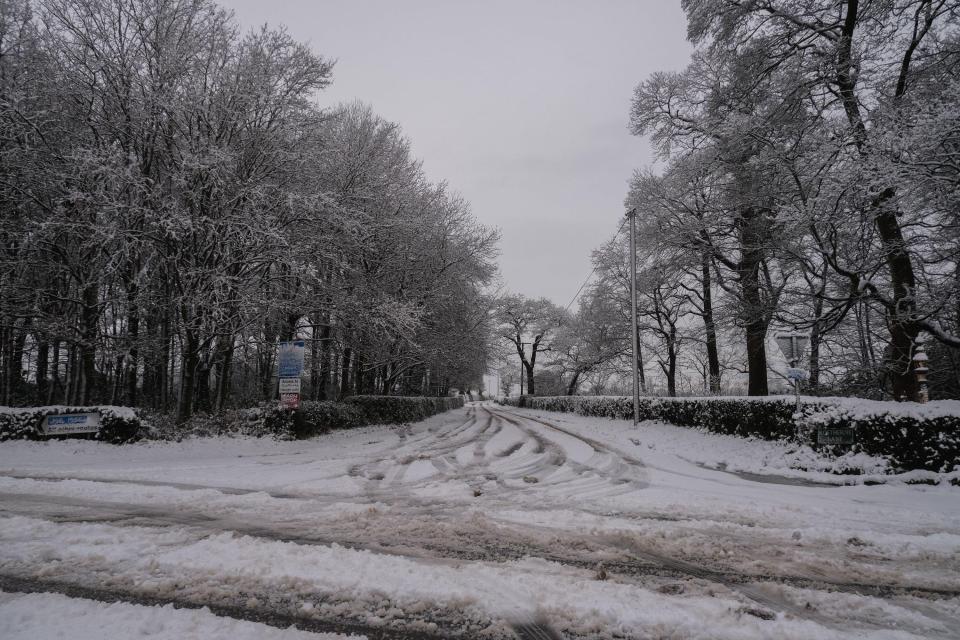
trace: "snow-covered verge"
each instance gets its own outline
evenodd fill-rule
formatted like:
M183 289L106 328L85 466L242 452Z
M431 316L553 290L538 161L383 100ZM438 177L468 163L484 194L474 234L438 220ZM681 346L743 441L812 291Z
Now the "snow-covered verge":
M937 401L922 405L911 403L881 402L850 398L803 397L797 411L794 397L776 397L640 398L640 416L642 420L654 420L685 427L695 427L722 434L790 441L821 451L836 461L831 467L838 473L866 473L858 454L866 454L871 458L882 458L884 467L894 474L919 470L944 474L957 469L960 464L960 401ZM628 397L599 397L577 396L539 397L526 396L503 400L507 405L550 411L575 413L583 416L631 419L633 415L632 399ZM849 430L855 439L851 446L822 445L817 443L819 429ZM925 474L914 474L919 481Z
M529 409L521 409L516 411L567 426L583 435L599 438L645 455L655 451L676 456L708 469L744 475L756 474L761 481L767 477L838 486L889 484L922 484L955 487L960 485L960 467L948 472L936 472L919 469L903 471L892 465L889 456L871 454L861 451L843 451L816 447L790 439L769 440L753 436L739 436L716 433L701 427L681 427L656 420L647 420L634 427L632 420L614 419L598 420L592 417Z
M208 609L176 609L172 605L158 606L145 606L120 602L104 603L47 593L25 594L0 592L0 636L6 640L41 640L59 638L78 640L128 639L141 638L152 640L342 640L352 637L338 634L314 634L291 629L279 629L262 624L213 615Z

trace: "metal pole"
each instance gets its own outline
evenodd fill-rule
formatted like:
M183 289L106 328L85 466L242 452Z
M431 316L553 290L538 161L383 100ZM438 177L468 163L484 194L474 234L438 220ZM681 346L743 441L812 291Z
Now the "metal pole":
M633 382L633 424L637 425L639 421L639 386L638 357L637 296L636 285L636 233L635 228L636 208L632 208L627 214L630 221L630 248L629 265L631 281L631 309L632 331L632 360Z

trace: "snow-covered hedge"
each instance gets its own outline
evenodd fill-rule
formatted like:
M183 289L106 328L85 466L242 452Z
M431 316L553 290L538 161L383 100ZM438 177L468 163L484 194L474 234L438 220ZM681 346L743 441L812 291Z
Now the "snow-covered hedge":
M396 424L419 421L436 414L464 406L464 397L458 397L352 396L342 402L320 401L307 401L302 403L299 410L292 412L280 409L274 405L254 409L254 419L263 421L264 431L283 437L305 438L332 430L345 429L374 424Z
M60 406L28 407L20 408L0 407L0 441L15 439L30 439L37 440L47 437L42 432L42 424L45 416L57 414L99 413L101 417L99 429L96 433L82 436L113 443L120 443L137 439L142 433L145 426L143 421L132 408L106 405L86 407ZM51 437L72 437L68 435Z
M892 467L901 470L923 469L932 471L949 472L960 467L960 401L937 401L922 405L910 403L880 402L843 398L837 398L818 403L815 410L805 411L801 422L809 434L819 427L853 429L855 434L854 451L887 457Z
M852 429L854 433L853 451L888 457L892 467L899 470L922 469L947 473L960 466L960 401L938 401L923 405L908 403L882 402L845 398L803 398L799 412L795 412L795 400L791 397L772 397L654 398L646 397L640 399L640 420L661 420L679 426L696 427L719 433L772 440L795 439L811 440L818 448L832 448L816 444L813 435L818 427ZM631 397L579 396L540 397L525 396L503 400L508 405L549 411L572 412L582 415L632 420L633 406Z
M347 398L344 402L355 408L361 413L366 424L393 424L419 421L436 414L464 406L464 398L460 396L454 397L418 397L362 395Z

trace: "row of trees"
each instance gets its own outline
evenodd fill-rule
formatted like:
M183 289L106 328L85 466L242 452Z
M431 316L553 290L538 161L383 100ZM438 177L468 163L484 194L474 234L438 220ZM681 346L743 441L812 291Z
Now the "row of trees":
M681 378L698 377L703 390L715 393L741 379L750 395L767 395L772 331L798 331L810 336L807 367L813 391L904 398L915 398L918 388L912 363L921 343L931 358L935 397L960 397L960 110L960 4L945 0L683 0L695 53L688 68L676 73L656 73L637 87L630 114L631 133L650 136L665 162L661 172L637 172L625 204L637 211L641 361L637 365L673 395ZM629 277L625 234L620 233L593 254L598 277L584 297L578 314L555 328L559 345L568 331L581 335L575 355L553 350L554 370L567 372L568 391L577 388L577 370L596 371L595 385L612 369L623 375L630 372Z
M241 32L230 13L205 0L3 0L0 9L0 404L39 402L78 404L113 403L174 409L181 421L198 411L274 398L276 342L297 337L309 340L307 397L322 399L357 393L444 393L449 387L474 388L482 378L490 329L484 289L495 273L496 233L475 223L466 201L426 179L399 128L358 103L321 110L315 97L332 79L332 63L277 29Z

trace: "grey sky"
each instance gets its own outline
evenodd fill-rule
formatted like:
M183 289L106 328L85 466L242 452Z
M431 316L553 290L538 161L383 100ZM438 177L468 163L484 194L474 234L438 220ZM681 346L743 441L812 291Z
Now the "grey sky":
M500 269L509 290L535 296L544 295L565 306L590 270L589 252L616 230L631 172L652 162L649 145L625 131L632 88L653 71L683 68L691 51L685 39L685 21L678 2L667 0L597 0L580 2L543 0L463 2L452 0L221 0L245 26L284 24L297 39L309 41L317 52L337 60L333 85L320 96L324 105L357 99L370 103L377 112L402 126L431 180L445 179L469 200L479 221L502 229Z

